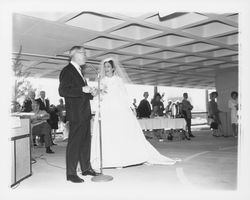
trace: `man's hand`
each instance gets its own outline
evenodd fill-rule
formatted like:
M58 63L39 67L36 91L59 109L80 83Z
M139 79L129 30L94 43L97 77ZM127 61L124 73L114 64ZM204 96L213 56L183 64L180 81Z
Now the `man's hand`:
M82 92L87 93L91 93L93 89L93 88L88 86L84 86L83 88L82 86Z

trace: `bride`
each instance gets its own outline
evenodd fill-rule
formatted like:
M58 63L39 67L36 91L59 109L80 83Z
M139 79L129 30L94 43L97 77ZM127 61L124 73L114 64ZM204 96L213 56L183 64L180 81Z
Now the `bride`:
M103 168L118 167L122 167L144 163L151 164L163 164L170 165L174 164L176 160L168 158L162 155L146 140L138 121L131 109L130 104L124 83L129 80L125 70L120 66L116 60L112 58L109 58L102 61L100 67L101 89L102 89L100 110L97 110L93 128L91 151L91 163L93 168L97 170L100 169L100 154L98 118L98 111L101 115L102 150Z

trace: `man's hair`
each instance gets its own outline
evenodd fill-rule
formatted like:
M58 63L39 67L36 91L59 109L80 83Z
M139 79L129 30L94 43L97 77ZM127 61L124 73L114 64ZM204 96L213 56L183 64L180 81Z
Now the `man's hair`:
M41 105L39 100L37 99L33 102L36 103L39 107L39 109Z
M71 60L76 51L79 50L84 49L84 47L82 46L73 46L69 51L70 60Z
M216 92L212 92L212 96L215 96L216 99L218 96L218 92L214 91Z
M33 94L35 95L35 91L31 90L28 92L28 96L31 96L29 95Z
M155 93L154 98L155 100L157 96L160 97L161 100L161 97L160 93Z
M238 92L234 91L231 92L231 96L232 98L234 94L235 95L238 97Z

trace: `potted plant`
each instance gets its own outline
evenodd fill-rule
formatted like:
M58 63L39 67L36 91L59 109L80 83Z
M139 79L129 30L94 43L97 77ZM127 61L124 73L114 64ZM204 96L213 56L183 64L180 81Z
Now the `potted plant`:
M30 76L30 73L25 69L25 65L23 65L21 57L22 56L21 51L22 53L22 47L21 45L19 51L17 55L13 60L12 68L15 80L13 88L11 104L11 112L17 112L21 111L21 107L20 102L19 104L20 99L24 98L30 90L34 90L31 83L26 79Z

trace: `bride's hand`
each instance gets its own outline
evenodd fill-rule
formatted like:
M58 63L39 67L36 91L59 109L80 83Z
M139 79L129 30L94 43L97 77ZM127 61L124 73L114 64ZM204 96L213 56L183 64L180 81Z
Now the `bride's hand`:
M102 85L101 83L100 88L101 89L95 88L97 92L97 95L99 92L102 96L103 95L107 93L107 86L103 84Z
M103 95L107 93L107 90L103 90L103 89L99 92Z
M107 91L102 89L97 90L99 89L94 87L92 89L91 87L90 94L91 92L92 96L94 96L94 97L98 95L98 94L103 95L106 93L107 93Z
M91 92L92 96L96 96L98 94L98 90L96 88L92 88Z

